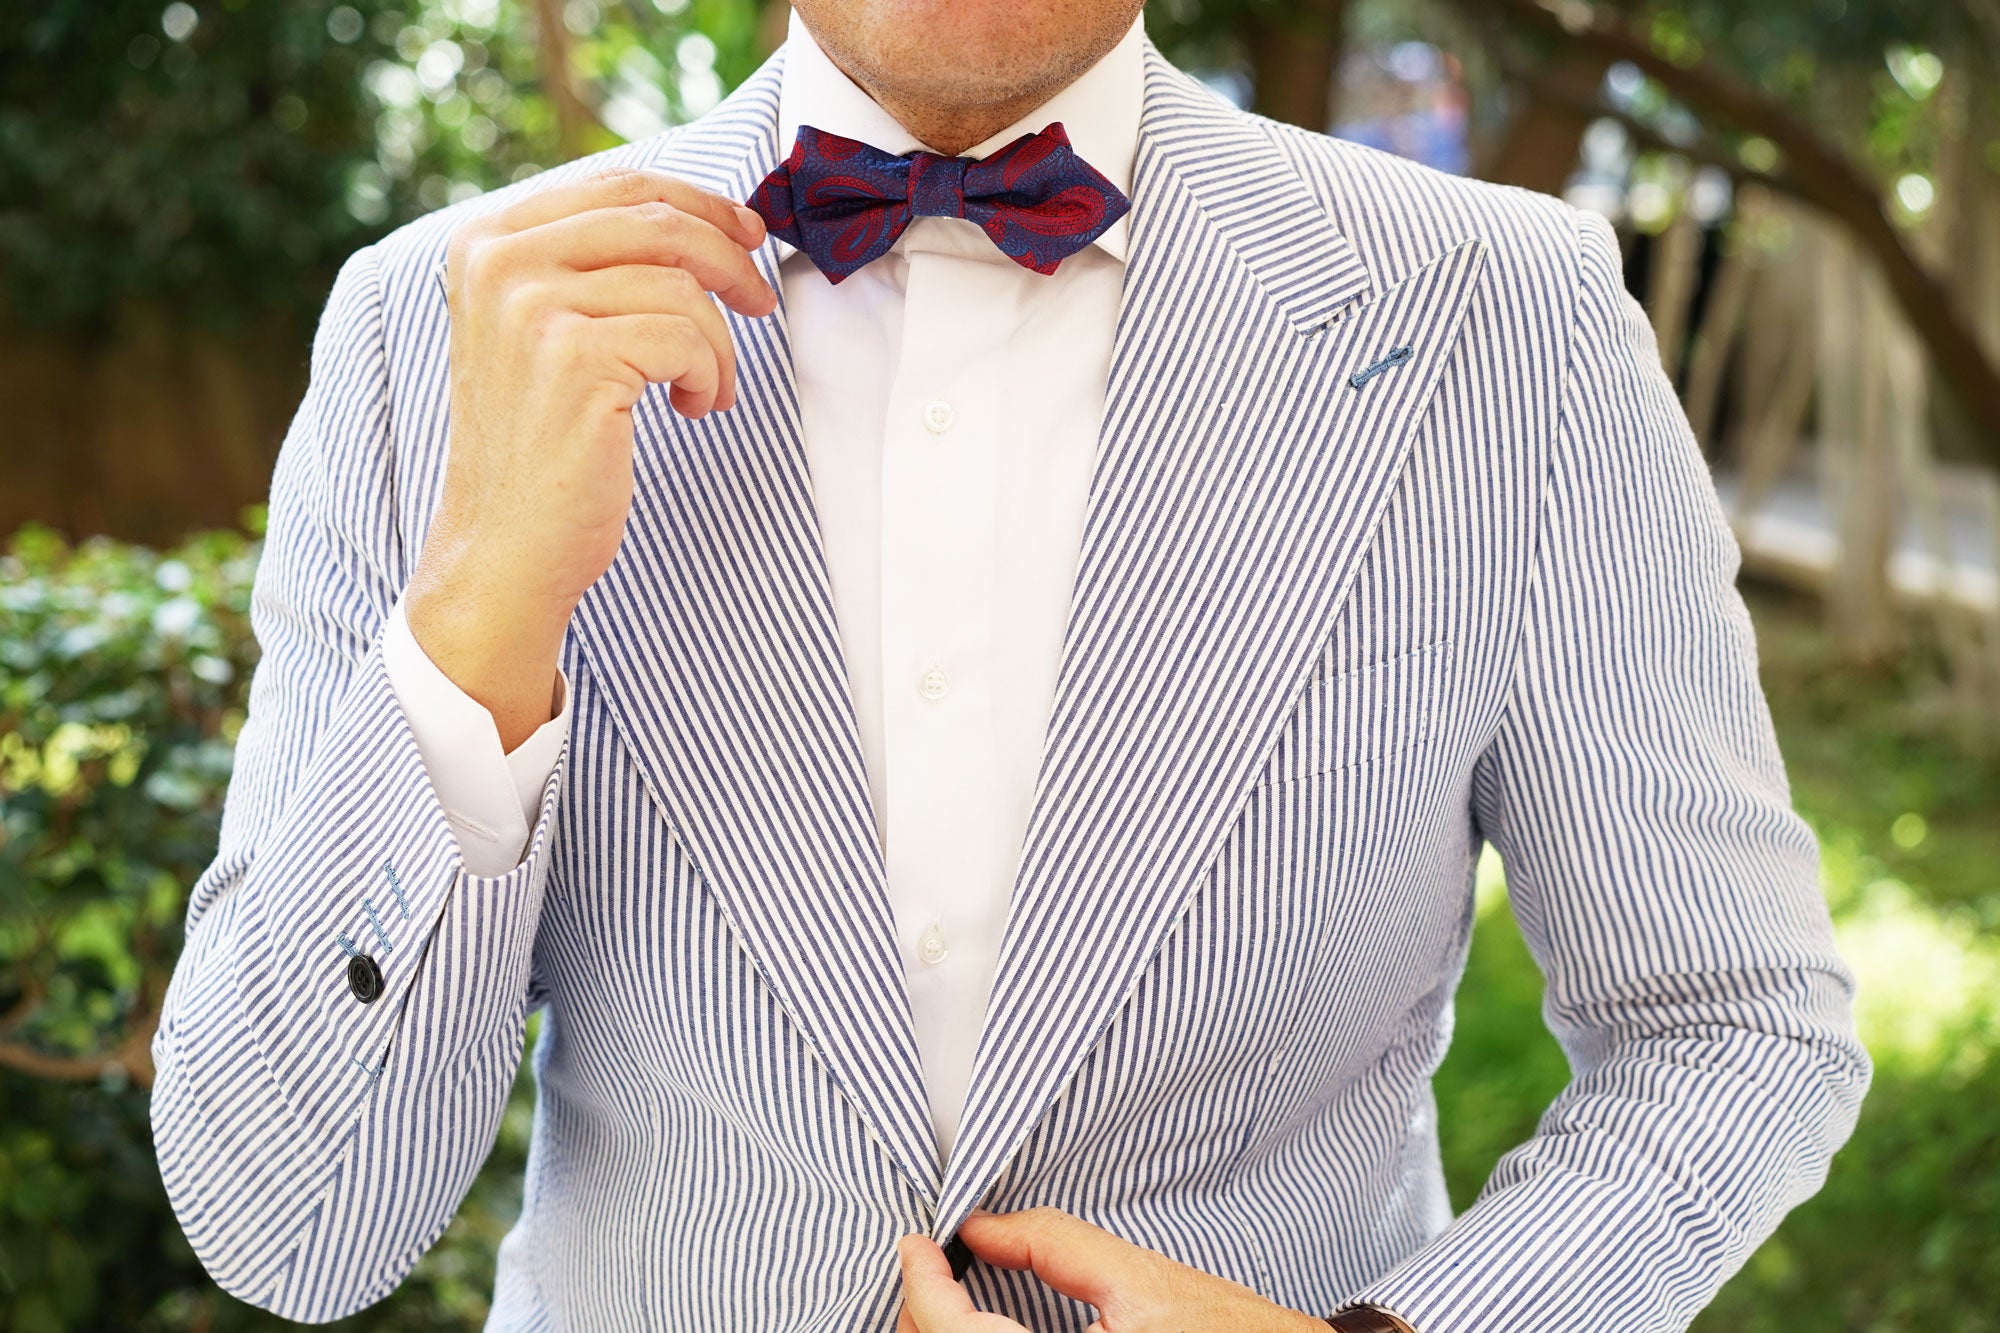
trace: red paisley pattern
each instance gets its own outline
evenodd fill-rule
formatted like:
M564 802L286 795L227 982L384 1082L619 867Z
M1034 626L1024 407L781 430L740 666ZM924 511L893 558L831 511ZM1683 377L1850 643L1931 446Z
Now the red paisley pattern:
M1041 131L1024 135L984 158L945 159L922 151L897 156L860 141L802 125L790 154L759 183L746 204L763 217L769 231L805 251L834 284L889 250L915 215L961 216L977 224L1003 253L1035 273L1053 274L1062 260L1087 246L1129 210L1130 202L1118 188L1076 154L1061 122L1052 122ZM950 166L947 176L931 175Z

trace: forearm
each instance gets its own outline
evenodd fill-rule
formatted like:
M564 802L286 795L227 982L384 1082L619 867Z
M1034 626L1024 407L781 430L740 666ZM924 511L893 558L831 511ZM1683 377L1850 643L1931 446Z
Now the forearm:
M409 632L435 667L490 714L504 752L516 750L561 708L562 682L558 662L573 604L543 602L488 583L496 563L488 559L445 508L440 510L426 538L424 550L401 599Z

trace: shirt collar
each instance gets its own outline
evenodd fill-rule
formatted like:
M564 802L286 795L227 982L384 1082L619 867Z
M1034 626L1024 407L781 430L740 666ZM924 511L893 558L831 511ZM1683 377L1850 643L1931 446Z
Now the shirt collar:
M1035 109L964 152L963 156L982 157L1054 121L1061 121L1077 154L1131 198L1144 84L1143 45L1145 34L1142 10L1120 42L1081 75ZM896 155L929 148L860 88L821 49L795 9L790 12L778 110L778 156L788 156L801 123L863 141ZM1130 219L1129 210L1092 242L1122 262L1125 258ZM784 256L793 252L789 244L778 238Z

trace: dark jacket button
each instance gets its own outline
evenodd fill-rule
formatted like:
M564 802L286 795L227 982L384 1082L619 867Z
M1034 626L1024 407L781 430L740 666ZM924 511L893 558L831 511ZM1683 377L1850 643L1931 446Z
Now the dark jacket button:
M968 1244L954 1232L953 1237L941 1248L949 1262L954 1280L962 1280L974 1259L973 1254Z
M365 1004L373 1002L383 993L384 979L378 966L371 956L364 954L355 954L349 958L347 965L347 978L350 990L357 1000Z

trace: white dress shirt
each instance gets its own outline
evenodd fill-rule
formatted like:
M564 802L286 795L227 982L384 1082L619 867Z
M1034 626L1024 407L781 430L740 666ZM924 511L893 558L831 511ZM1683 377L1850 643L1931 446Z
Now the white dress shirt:
M975 224L960 218L916 217L888 253L834 286L792 245L775 238L810 475L942 1161L954 1140L1000 946L1052 701L1104 399L1130 223L1129 213L1050 275L1035 274L1006 257ZM385 638L386 668L471 873L498 874L518 863L569 719L570 691L563 680L558 715L507 755L488 712L454 686L413 641L399 599ZM1141 16L1113 50L1043 105L965 152L979 158L1059 119L1078 153L1130 197L1143 89ZM927 148L834 65L793 11L779 107L780 157L802 123L865 141L895 155Z

